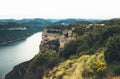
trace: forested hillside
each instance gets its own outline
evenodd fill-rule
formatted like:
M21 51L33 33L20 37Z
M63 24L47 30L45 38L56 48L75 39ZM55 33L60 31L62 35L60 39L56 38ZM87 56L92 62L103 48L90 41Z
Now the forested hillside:
M12 42L19 40L24 39L33 34L37 32L43 31L42 30L46 27L52 25L52 23L46 20L42 19L36 19L38 18L34 19L24 19L20 20L8 19L1 19L0 22L0 45L2 45Z
M12 22L0 22L0 44L7 44L7 43L19 40L24 39L29 36L36 32L41 31L42 31L43 28L39 27L34 27L25 25Z

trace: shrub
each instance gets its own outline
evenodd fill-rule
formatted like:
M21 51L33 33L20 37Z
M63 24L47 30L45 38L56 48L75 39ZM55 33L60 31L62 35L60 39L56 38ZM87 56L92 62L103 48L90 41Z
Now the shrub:
M105 70L106 66L105 62L103 61L98 61L93 63L92 62L91 69L95 72L101 72Z
M113 74L118 75L120 75L120 65L116 66L113 68Z
M97 79L102 79L103 76L105 76L106 63L103 61L95 61L97 62L93 62L91 65L91 71L93 71L94 72Z
M28 79L36 79L37 78L38 79L42 79L43 74L47 75L46 74L50 71L49 70L55 66L62 61L63 61L63 58L59 57L59 55L56 51L50 50L46 51L42 53L39 53L38 55L33 58L29 65L29 68L26 74L26 75ZM34 76L32 76L32 78L29 77L31 75L36 75ZM36 77L34 78L33 77Z
M120 35L115 35L112 37L110 37L106 45L106 50L104 56L105 54L105 59L108 65L109 64L115 63L118 62L116 63L120 62L119 59L120 61Z
M91 48L88 52L87 54L91 55L95 53L96 50L93 48Z
M61 56L65 58L69 58L69 56L76 54L77 49L76 51L77 47L78 49L78 45L77 41L72 41L67 44L65 46L63 50L60 54Z
M74 32L80 36L81 35L83 35L86 30L85 28L80 27L78 28L74 28L76 29L72 32Z
M80 45L77 49L77 53L81 52L85 52L90 48L88 44L86 43L84 43Z

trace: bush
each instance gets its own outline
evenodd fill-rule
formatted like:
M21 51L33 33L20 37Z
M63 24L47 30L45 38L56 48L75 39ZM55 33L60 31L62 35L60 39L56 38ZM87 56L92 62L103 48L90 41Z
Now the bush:
M62 52L60 52L60 55L65 58L69 58L69 56L76 54L77 50L75 49L77 49L79 44L78 45L77 41L72 41L67 44L65 46Z
M120 75L120 65L116 66L113 68L113 74L118 75Z
M105 70L106 66L105 62L103 61L98 61L93 63L92 63L91 67L94 72L101 72Z
M29 69L28 70L25 77L27 78L25 79L38 79L42 79L43 74L47 75L46 74L50 71L49 70L55 66L63 60L63 58L59 57L59 54L55 51L51 50L47 50L49 51L46 51L42 53L40 53L36 56L34 57L36 58L33 58L29 65ZM32 76L32 78L31 77L31 75L34 75L36 76Z
M96 50L93 48L92 48L86 53L90 55L91 55L95 53Z
M103 79L101 78L105 76L106 63L103 61L95 61L97 62L93 62L91 65L91 71L93 71L94 72L97 79Z
M77 53L81 52L85 52L90 48L88 44L86 43L84 43L80 45L77 49Z
M105 54L105 59L107 63L107 64L118 63L120 62L120 35L114 35L114 36L109 38L107 43L106 46L106 50L104 56Z
M59 45L59 40L53 40L49 41L45 44L49 45L49 49L51 50L55 50L58 51L59 49L60 43Z
M44 66L50 68L51 68L57 64L60 60L60 58L58 54L57 52L56 54L56 52L52 50L49 50L43 53L40 53L31 61L30 66L33 71L34 71L38 70L36 69L37 67L38 66ZM34 70L34 69L35 69L35 70Z
M74 32L80 36L81 35L83 35L86 30L85 28L80 27L78 28L74 28L76 29L72 32Z

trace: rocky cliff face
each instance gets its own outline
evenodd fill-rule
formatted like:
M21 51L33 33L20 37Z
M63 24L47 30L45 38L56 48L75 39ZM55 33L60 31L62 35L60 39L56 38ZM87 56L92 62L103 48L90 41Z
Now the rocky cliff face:
M52 49L52 46L54 49L54 45L55 47L57 43L58 45L57 44L58 48L57 51L59 51L64 48L65 44L74 39L72 36L72 29L61 29L63 28L60 29L52 27L50 28L48 28L44 29L42 36L42 41L40 45L40 49L41 51L45 51L49 49Z

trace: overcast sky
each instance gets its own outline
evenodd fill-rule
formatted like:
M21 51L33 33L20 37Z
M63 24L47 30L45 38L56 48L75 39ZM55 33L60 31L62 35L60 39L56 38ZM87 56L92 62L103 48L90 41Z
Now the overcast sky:
M79 18L96 19L104 19L115 18L119 18L120 16L120 0L0 0L0 19L3 18L13 18L17 19L26 18L59 18L57 19L64 18Z

